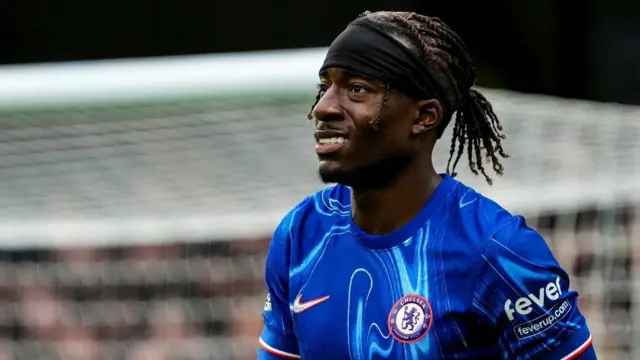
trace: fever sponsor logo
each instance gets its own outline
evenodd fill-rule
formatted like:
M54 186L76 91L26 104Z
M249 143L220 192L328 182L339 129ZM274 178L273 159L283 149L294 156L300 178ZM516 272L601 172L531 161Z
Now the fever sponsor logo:
M560 277L558 276L554 282L550 282L536 291L531 293L526 296L519 298L514 302L510 299L507 300L504 305L504 310L509 320L512 321L515 319L514 314L525 316L529 314L533 311L533 306L536 305L541 309L545 309L545 305L559 299L562 292L560 285Z
M519 325L514 328L517 337L521 340L543 332L550 328L569 313L572 307L570 301L566 300L561 303L554 306L546 313L531 321Z

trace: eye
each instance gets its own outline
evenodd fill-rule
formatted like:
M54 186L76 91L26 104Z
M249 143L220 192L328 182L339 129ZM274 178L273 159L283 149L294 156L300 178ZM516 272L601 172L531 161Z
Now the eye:
M319 83L318 85L317 83L317 88L320 95L322 95L329 89L329 85L325 83Z
M356 83L349 85L349 91L352 92L360 94L370 92L370 90L365 86L361 84Z

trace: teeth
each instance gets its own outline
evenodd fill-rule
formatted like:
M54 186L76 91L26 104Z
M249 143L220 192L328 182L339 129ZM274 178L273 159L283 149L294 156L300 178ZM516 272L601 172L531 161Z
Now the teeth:
M331 138L323 138L318 140L318 143L321 144L342 144L346 142L347 140L343 137L333 137Z

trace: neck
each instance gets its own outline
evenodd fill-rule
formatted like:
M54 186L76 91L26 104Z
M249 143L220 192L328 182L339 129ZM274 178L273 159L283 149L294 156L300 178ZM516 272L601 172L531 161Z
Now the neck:
M362 229L371 234L385 234L396 230L407 224L419 213L435 191L442 179L437 173L430 162L415 161L399 174L395 181L387 187L374 189L352 189L352 216L355 223Z

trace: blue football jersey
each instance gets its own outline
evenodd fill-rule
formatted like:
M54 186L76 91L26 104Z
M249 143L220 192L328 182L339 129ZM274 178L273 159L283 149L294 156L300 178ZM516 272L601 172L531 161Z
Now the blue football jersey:
M512 215L497 204L445 174L442 182L426 205L410 223L389 234L372 235L360 229L352 220L350 187L339 185L329 187L305 199L288 214L274 232L266 262L266 284L268 292L263 314L264 326L259 342L259 359L351 360L416 359L595 359L590 332L577 306L577 293L569 288L569 279L539 234L527 226L522 217Z

